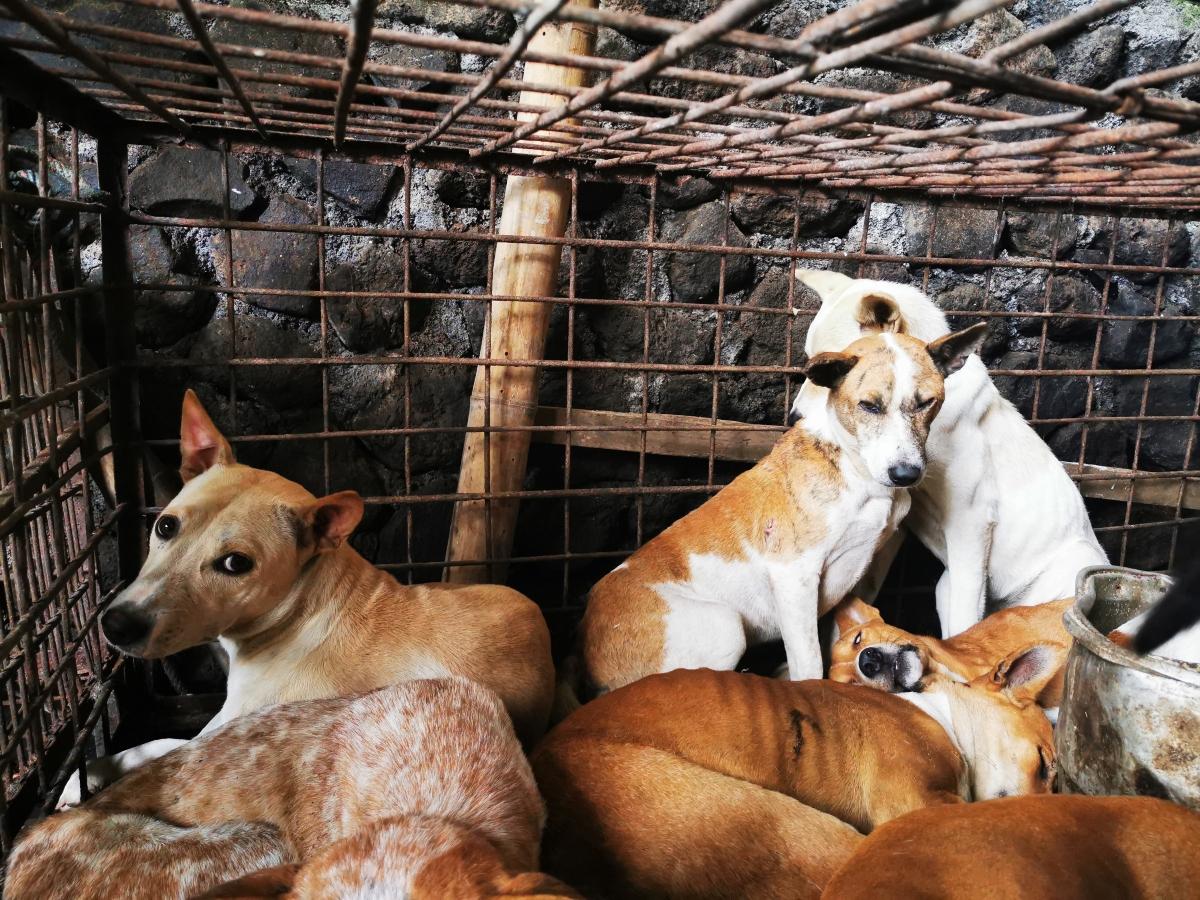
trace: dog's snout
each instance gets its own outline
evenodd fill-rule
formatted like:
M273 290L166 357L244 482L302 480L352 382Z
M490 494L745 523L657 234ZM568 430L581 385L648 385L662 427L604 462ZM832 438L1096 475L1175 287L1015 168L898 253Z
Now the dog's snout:
M874 647L868 647L859 654L858 662L858 666L863 675L868 678L875 678L882 670L885 662L883 653L878 649Z
M899 463L888 468L888 476L894 486L901 487L908 487L918 482L924 474L923 467L909 463Z
M127 608L115 606L105 612L101 617L101 625L106 639L115 646L126 649L136 646L144 641L151 631L153 623L150 617Z
M789 411L787 417L787 425L790 427L795 425L802 417L800 413L793 406Z

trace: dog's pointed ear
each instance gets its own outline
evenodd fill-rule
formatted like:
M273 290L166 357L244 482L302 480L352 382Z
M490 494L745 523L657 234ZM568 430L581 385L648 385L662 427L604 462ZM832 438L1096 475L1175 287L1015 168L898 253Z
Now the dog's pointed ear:
M883 620L877 609L856 596L846 597L833 611L834 621L842 635L856 626L875 620Z
M847 276L830 270L798 269L796 273L796 279L814 291L823 303L831 299L842 291L854 281Z
M1059 642L1039 642L1024 647L1010 654L999 662L990 675L991 684L995 687L1004 690L1013 700L1022 705L1033 703L1066 662L1069 647Z
M185 393L182 406L180 437L181 466L180 473L182 480L186 482L217 465L231 465L236 461L230 444L213 423L194 391L189 388Z
M839 352L824 352L812 357L805 369L806 378L814 384L830 389L836 388L857 363L859 359L856 355Z
M863 334L870 334L884 332L905 333L906 329L897 303L891 296L879 293L871 293L861 298L856 316Z
M979 350L987 331L987 323L980 322L965 329L940 337L927 345L927 350L935 365L944 378L960 370L971 354Z
M217 886L197 896L196 900L233 900L237 898L283 897L290 896L300 866L296 864L282 864L250 874Z
M320 553L335 550L354 532L361 520L364 512L364 504L360 495L355 491L347 490L328 495L318 499L304 511L303 518L309 529L316 546L316 552Z

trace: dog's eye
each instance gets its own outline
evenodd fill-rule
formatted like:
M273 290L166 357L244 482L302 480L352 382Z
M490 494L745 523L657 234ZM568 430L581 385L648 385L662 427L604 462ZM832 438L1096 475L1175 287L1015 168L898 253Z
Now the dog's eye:
M245 574L253 569L254 563L251 558L243 554L234 552L217 559L213 564L214 569L223 574L237 576Z
M155 535L162 540L169 540L177 534L179 529L179 521L176 517L168 515L161 515L156 521L154 527Z
M1039 748L1039 770L1038 774L1041 781L1048 781L1050 777L1052 769L1052 763L1048 760L1047 755L1045 750Z
M870 414L874 414L876 415L881 413L881 408L878 404L867 401L859 401L859 407L864 411Z
M923 400L917 400L915 409L919 410L923 410L928 408L934 403L934 398L930 397L930 398Z
M861 644L863 637L861 630L855 637L853 641L853 645L857 646Z

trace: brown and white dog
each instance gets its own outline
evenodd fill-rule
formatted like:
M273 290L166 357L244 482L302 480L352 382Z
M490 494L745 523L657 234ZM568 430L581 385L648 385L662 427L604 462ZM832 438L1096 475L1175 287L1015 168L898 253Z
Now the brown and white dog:
M925 469L924 444L943 397L943 379L962 365L983 339L983 324L926 344L903 335L882 334L858 340L840 352L815 355L806 368L807 379L826 388L826 403L781 438L769 455L695 510L643 546L592 588L581 628L581 653L587 690L608 691L650 674L681 668L733 669L748 646L782 637L792 678L819 677L822 669L816 618L843 598L862 575L879 545L892 533L909 508L906 489L919 481Z
M1050 790L1054 755L1050 724L1032 700L1049 674L1038 665L1058 665L1033 652L1008 670L969 686L933 676L921 694L895 695L825 680L791 682L732 672L683 670L652 676L607 694L578 709L548 734L531 758L549 813L542 852L545 869L590 896L723 897L816 897L865 833L914 809L969 800Z
M468 882L480 871L494 877L497 888L536 870L544 812L530 769L496 694L464 678L410 681L356 697L283 704L243 716L134 771L78 809L53 815L23 833L9 861L5 900L188 897L263 868L319 860L311 873L304 865L297 880L298 896L357 896L335 890L299 892L304 883L367 877L373 866L388 865L392 884L414 891L419 886ZM424 896L447 896L430 889Z
M865 840L822 894L828 900L877 900L881 897L918 897L945 900L1007 900L1018 897L1076 900L1195 897L1200 882L1200 815L1165 800L1137 797L1039 796L1014 798L946 809L917 811L886 824Z
M555 688L548 629L537 605L516 591L499 585L405 585L368 562L346 542L364 513L361 497L349 490L318 498L299 485L273 473L237 464L229 443L218 431L192 391L183 401L181 440L183 488L156 519L145 564L137 578L100 617L105 637L124 653L154 659L218 638L230 657L227 700L206 731L245 713L273 703L347 695L410 679L460 675L489 687L501 697L522 740L531 745L544 732ZM157 741L89 764L89 785L93 790L180 743ZM79 802L79 780L71 780L59 806Z
M928 438L928 476L912 494L912 510L905 524L946 567L934 591L943 638L958 634L981 620L987 612L1016 605L1031 605L1074 593L1076 575L1086 566L1107 564L1107 557L1095 537L1080 493L1050 449L1014 407L1000 395L978 355L946 384L945 404ZM944 313L918 288L892 282L851 278L833 271L799 270L796 278L818 294L822 303L807 332L805 348L809 355L840 347L863 334L902 333L930 342L950 332ZM872 600L898 549L902 535L897 535L880 553L858 593ZM802 386L791 409L793 418L820 415L826 400L822 385L809 381Z
M1072 640L1063 623L1063 616L1074 602L1074 597L1028 607L1015 607L996 612L968 630L945 640L913 634L884 622L878 610L857 598L847 598L832 613L840 634L832 649L829 678L844 683L860 683L891 692L919 690L925 677L932 672L965 682L980 678L1037 641L1052 643L1069 649ZM1049 712L1057 709L1062 696L1063 674L1061 667L1036 700Z

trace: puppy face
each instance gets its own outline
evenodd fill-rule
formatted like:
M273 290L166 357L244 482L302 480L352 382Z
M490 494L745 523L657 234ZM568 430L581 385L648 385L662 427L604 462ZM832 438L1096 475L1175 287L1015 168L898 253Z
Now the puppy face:
M161 657L249 626L262 618L288 594L306 564L316 555L334 549L351 533L362 515L362 501L353 491L318 499L297 484L270 473L235 464L230 447L190 392L185 400L181 445L185 486L160 514L152 529L147 559L137 578L104 613L100 620L106 639L123 652L149 658Z
M920 690L922 677L931 669L926 649L909 634L884 622L876 609L856 598L848 598L834 612L840 635L832 648L829 678L844 683L859 683L892 693Z
M841 352L817 354L805 370L810 381L830 390L829 407L838 444L854 446L873 480L887 487L910 487L921 481L926 467L925 446L931 424L944 399L944 378L961 367L983 338L983 324L925 344L904 334L882 333L858 339Z

